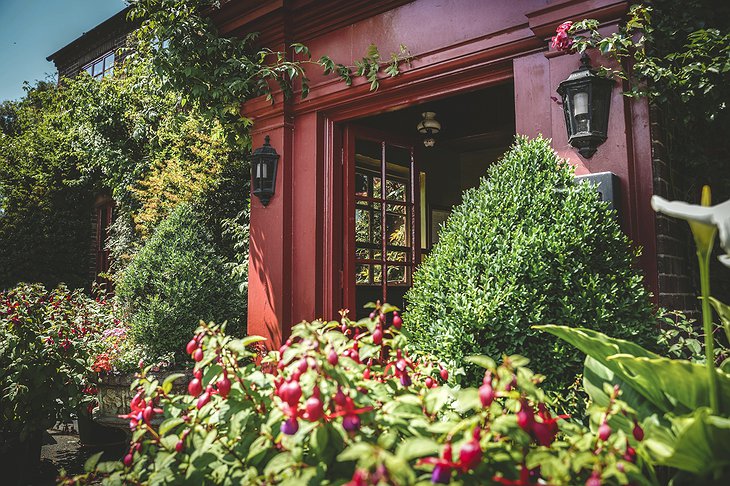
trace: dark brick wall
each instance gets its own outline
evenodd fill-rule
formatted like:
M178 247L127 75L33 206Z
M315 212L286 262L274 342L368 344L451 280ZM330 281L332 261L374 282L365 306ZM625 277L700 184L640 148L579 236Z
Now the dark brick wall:
M659 214L656 214L657 256L659 292L658 299L660 305L669 309L682 311L692 318L699 319L698 290L695 284L696 263L692 237L686 222ZM671 168L665 141L665 135L661 126L661 110L654 105L651 110L652 159L654 176L653 185L654 194L670 199L683 198L682 176Z

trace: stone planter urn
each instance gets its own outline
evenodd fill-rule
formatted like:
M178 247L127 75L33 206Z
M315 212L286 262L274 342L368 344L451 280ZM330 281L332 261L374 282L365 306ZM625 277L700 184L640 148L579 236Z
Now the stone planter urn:
M135 378L135 373L122 374L108 375L100 377L97 389L97 397L98 405L93 411L92 415L95 422L104 426L122 429L129 432L129 420L118 416L129 414L129 405L135 393L129 389ZM168 370L160 372L153 372L148 375L157 379L161 384L168 375L176 373L185 373L185 377L177 379L173 385L172 393L186 393L188 382L193 379L192 370ZM162 417L157 417L152 420L152 425L157 426L162 421Z

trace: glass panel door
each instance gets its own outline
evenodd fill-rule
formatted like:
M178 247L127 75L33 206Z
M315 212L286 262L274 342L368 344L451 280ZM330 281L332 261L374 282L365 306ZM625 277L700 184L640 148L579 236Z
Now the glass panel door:
M417 245L418 223L418 186L412 145L391 140L386 136L356 131L352 140L352 155L350 163L354 172L353 197L354 244L350 245L353 261L354 305L349 308L357 319L370 313L362 307L367 303L379 300L403 308L403 296L412 283L412 274L419 257Z

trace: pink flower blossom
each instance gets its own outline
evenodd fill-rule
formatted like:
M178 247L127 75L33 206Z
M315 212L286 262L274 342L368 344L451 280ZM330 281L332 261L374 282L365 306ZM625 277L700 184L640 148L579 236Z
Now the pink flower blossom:
M572 48L573 40L569 32L572 25L572 21L567 21L559 25L556 31L556 35L551 38L550 46L558 51L569 52Z

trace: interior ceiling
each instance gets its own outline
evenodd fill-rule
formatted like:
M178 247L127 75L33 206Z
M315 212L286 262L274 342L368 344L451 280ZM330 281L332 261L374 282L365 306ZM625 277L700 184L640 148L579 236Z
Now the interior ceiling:
M413 106L396 111L388 112L359 120L359 124L404 137L419 139L423 137L417 131L416 126L422 120L421 112L433 111L442 128L437 137L437 143L465 150L509 145L515 132L514 99L514 88L512 82L491 87L480 91L474 91Z

